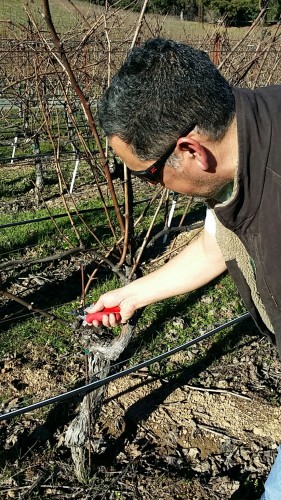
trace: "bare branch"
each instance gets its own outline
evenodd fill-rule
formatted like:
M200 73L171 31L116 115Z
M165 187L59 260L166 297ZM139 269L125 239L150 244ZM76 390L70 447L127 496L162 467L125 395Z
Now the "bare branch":
M35 308L33 304L27 302L21 298L15 295L10 293L7 291L1 291L0 289L0 295L17 302L28 309L30 312L37 313L49 319L57 322L63 325L69 326L70 325L69 321L64 320L60 318L59 318L53 314L47 312L36 307Z

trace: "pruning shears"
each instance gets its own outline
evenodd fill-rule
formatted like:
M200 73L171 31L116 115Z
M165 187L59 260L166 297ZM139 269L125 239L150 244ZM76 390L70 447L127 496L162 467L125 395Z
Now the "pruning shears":
M87 310L81 308L76 311L72 314L86 322L87 324L91 324L94 320L102 321L102 319L104 315L108 315L112 313L116 315L116 319L118 322L121 318L120 311L120 307L116 306L117 307L104 308L100 311L93 313L88 313Z

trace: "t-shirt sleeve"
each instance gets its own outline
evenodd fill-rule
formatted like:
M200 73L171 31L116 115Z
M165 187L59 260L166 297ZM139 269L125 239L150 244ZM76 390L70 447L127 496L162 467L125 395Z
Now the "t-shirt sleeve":
M214 236L215 236L216 232L216 222L215 217L211 209L207 208L206 213L205 223L204 226L205 230Z

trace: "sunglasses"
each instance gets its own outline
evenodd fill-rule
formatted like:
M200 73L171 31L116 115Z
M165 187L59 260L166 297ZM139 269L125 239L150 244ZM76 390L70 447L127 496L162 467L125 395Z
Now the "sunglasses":
M174 151L176 147L178 139L186 136L195 128L195 124L192 124L191 126L183 130L176 141L166 150L162 156L149 167L147 169L139 171L130 171L133 175L140 178L145 181L153 183L158 183L159 176L165 165L168 159Z

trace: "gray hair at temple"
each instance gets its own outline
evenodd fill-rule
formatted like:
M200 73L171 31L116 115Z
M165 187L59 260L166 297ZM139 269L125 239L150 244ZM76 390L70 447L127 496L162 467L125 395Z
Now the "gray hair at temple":
M195 122L199 131L204 134L210 139L220 141L226 132L235 114L235 102L231 87L212 62L204 51L195 49L188 45L170 40L155 38L147 41L141 46L131 50L121 68L113 78L111 84L98 103L98 119L105 133L109 137L115 135L131 146L133 152L142 160L153 160L160 156L166 148L178 138L182 130Z

